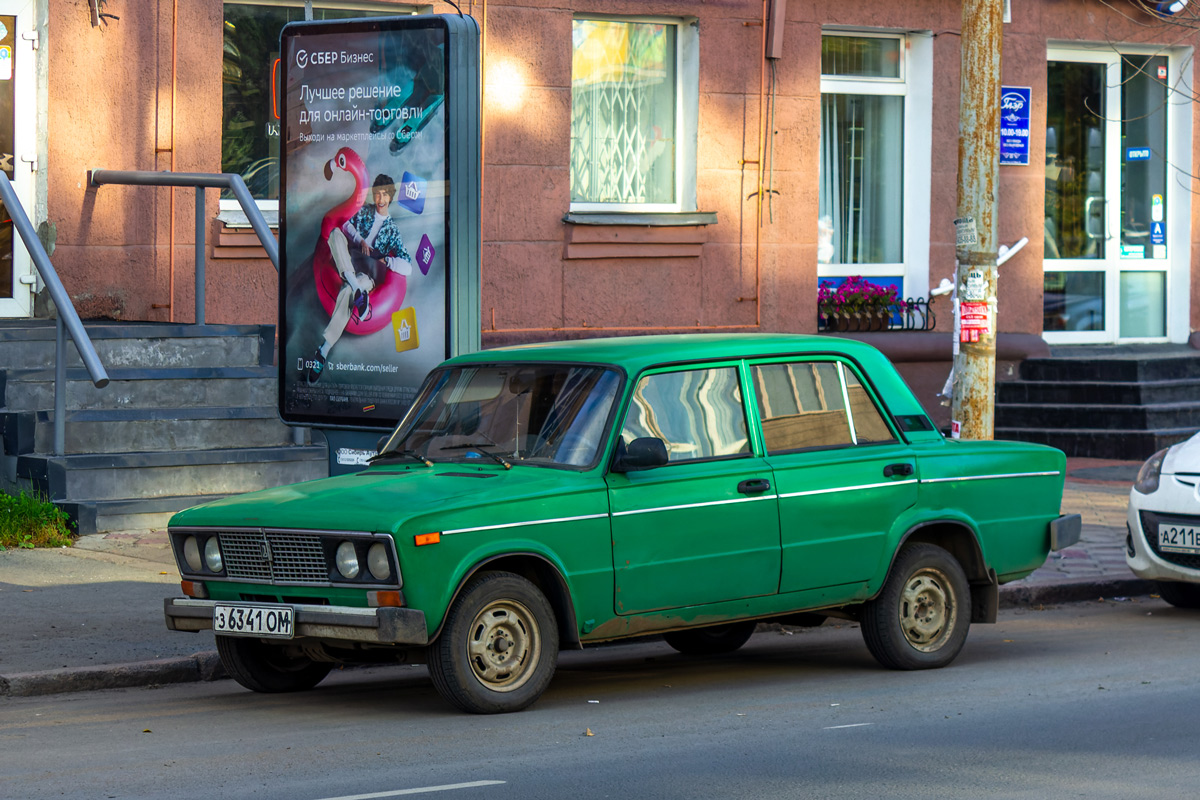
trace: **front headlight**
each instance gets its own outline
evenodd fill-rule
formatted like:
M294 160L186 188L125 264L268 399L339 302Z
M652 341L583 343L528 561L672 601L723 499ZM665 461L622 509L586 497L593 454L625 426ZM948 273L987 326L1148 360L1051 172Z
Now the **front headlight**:
M184 559L189 569L193 572L199 572L203 565L198 541L195 536L189 536L184 540L183 551Z
M204 550L204 557L205 563L210 570L215 573L220 573L223 567L223 562L218 540L217 536L212 536L205 541Z
M360 571L360 567L356 550L354 543L350 541L344 541L337 547L335 562L338 571L345 579L352 579L358 576Z
M379 581L384 581L390 578L391 570L388 555L387 548L383 543L377 542L372 544L368 551L368 568L372 576Z
M1160 475L1163 462L1169 449L1162 449L1150 457L1142 466L1139 471L1133 487L1137 492L1148 495L1154 493L1159 487Z

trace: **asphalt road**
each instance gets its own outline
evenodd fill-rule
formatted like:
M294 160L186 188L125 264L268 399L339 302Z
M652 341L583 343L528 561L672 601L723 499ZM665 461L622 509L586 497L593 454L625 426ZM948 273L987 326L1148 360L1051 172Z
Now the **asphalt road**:
M392 797L493 798L1111 798L1192 796L1200 785L1200 682L1197 668L1200 612L1176 611L1155 598L1003 612L997 625L974 627L961 657L947 670L904 673L877 668L851 624L790 633L762 631L735 655L685 659L659 641L565 654L548 693L528 711L482 718L453 712L436 695L421 666L339 672L311 693L281 696L253 695L231 681L0 700L0 798L144 798L173 796L313 800Z

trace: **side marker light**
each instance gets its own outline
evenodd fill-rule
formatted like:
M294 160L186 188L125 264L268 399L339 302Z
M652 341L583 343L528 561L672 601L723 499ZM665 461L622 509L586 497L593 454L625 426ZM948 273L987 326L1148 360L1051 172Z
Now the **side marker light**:
M203 583L199 582L185 580L181 582L181 588L183 593L188 596L197 599L208 599L208 593Z
M382 590L380 591L372 591L367 593L368 607L404 607L404 599L401 591L389 590Z
M432 544L436 544L440 542L441 532L431 532L433 533L420 534L414 537L415 546L420 546Z

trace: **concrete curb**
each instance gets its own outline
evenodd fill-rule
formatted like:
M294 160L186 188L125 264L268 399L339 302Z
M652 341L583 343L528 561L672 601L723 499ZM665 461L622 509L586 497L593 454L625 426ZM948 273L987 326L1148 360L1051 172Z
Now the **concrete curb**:
M999 608L1006 609L1024 606L1087 601L1105 597L1115 597L1146 596L1156 591L1155 582L1131 577L1100 579L1084 583L1052 584L1037 586L1013 586L999 587Z
M0 675L0 696L23 697L117 688L141 687L153 685L216 680L227 676L215 651L204 651L185 657L120 664L72 668Z
M106 689L140 687L153 685L217 680L228 677L215 651L203 651L186 657L110 665L84 667L0 675L0 697L24 697ZM1133 578L1113 578L1081 583L1033 586L1008 586L1000 588L1000 609L1007 609L1025 606L1091 601L1104 597L1127 597L1148 595L1154 591L1154 582Z

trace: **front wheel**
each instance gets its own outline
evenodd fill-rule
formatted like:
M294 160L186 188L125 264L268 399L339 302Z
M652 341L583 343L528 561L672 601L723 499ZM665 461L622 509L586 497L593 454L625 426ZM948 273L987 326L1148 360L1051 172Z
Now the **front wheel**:
M663 634L665 642L680 653L691 655L709 655L733 652L743 646L753 634L757 625L757 621L745 621L710 627L677 631Z
M467 585L451 607L441 634L428 650L428 666L435 688L451 704L470 713L503 713L521 710L536 701L548 686L556 666L559 638L554 612L546 598L530 581L513 573L492 572L479 575Z
M1160 597L1174 607L1185 609L1200 609L1200 585L1196 584L1179 582L1157 581L1156 583Z
M303 656L289 654L284 645L269 645L255 639L217 635L215 639L217 651L225 670L242 686L256 692L277 693L300 691L313 688L328 675L332 668L332 663L317 662Z
M879 596L864 606L861 624L864 641L872 654L884 667L907 670L938 668L947 665L958 655L965 641L971 618L969 586L961 565L944 549L933 544L919 543L904 547L896 559Z

